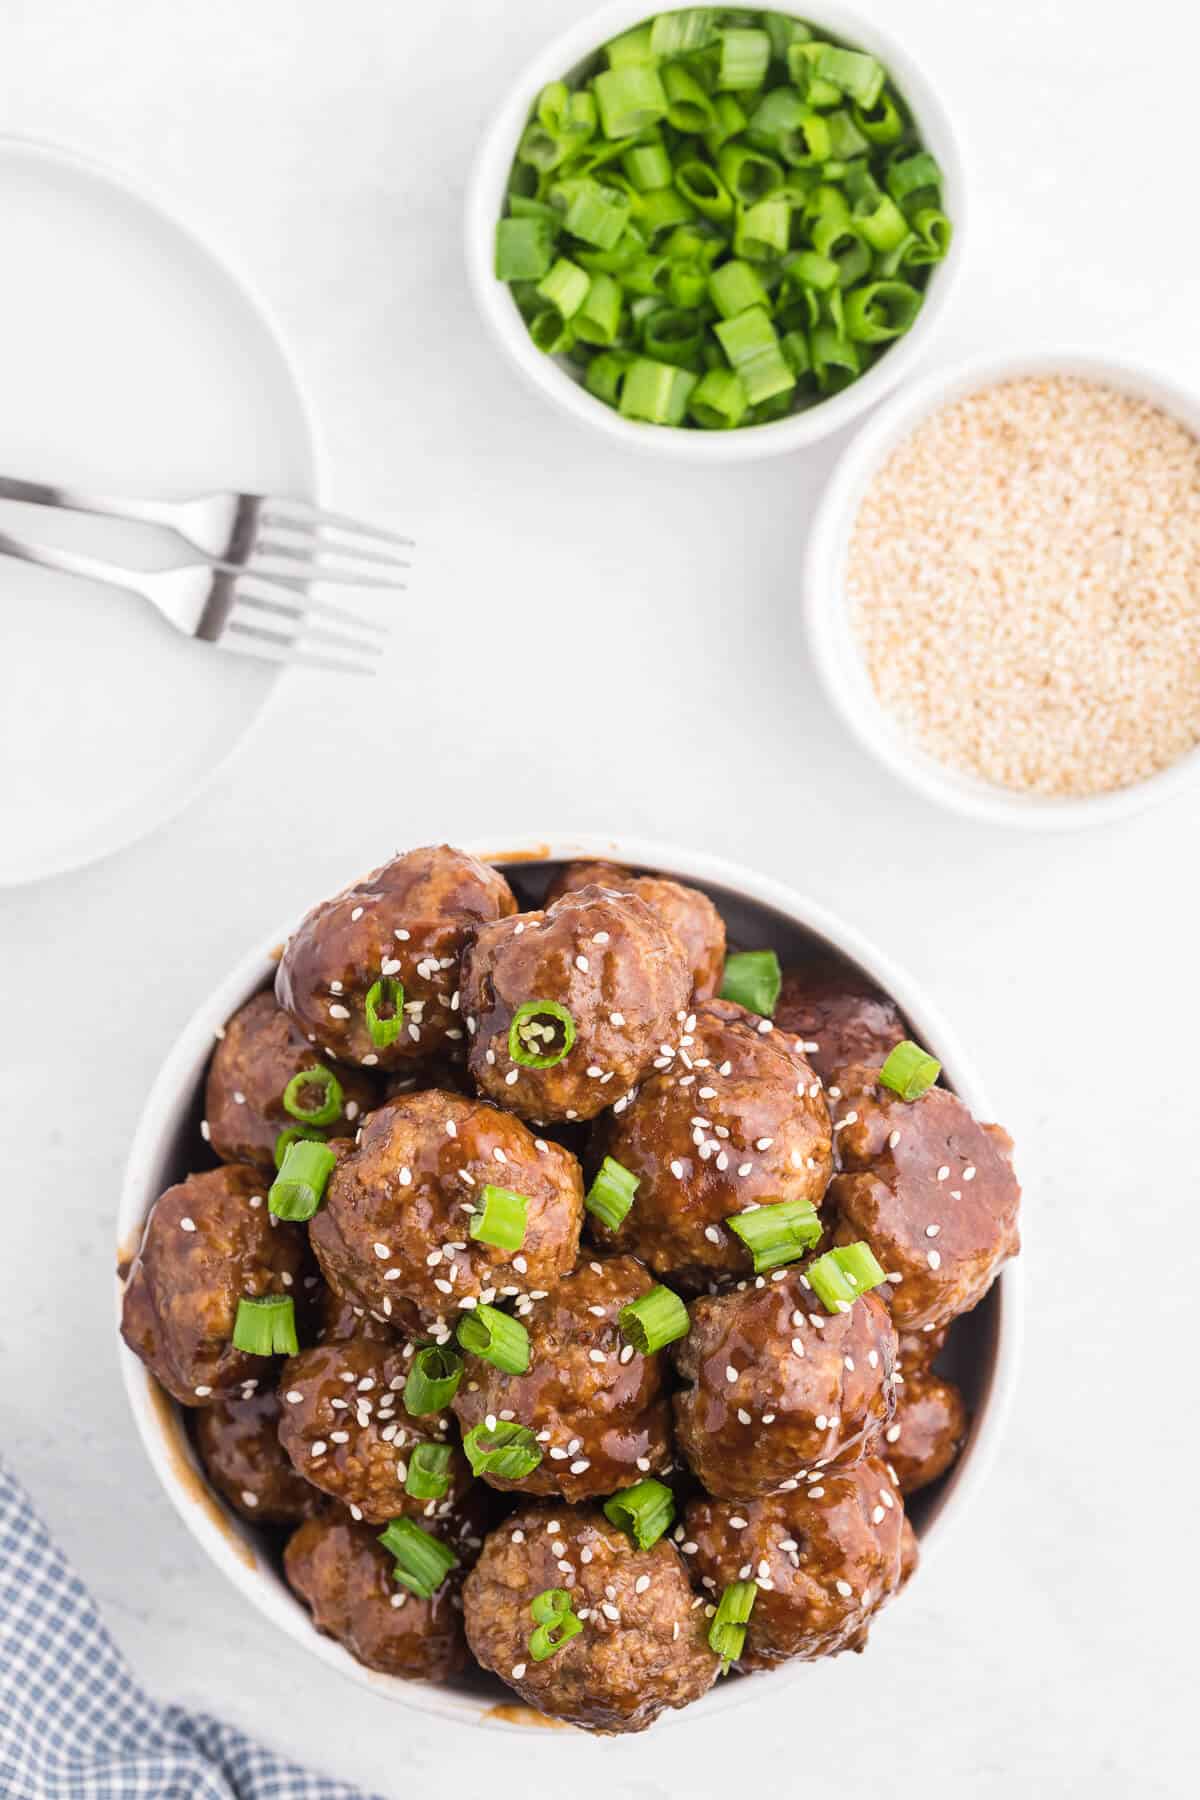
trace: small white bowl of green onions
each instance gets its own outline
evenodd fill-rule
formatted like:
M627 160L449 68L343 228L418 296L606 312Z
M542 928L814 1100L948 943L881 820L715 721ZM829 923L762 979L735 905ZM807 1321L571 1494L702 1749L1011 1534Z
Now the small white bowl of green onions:
M559 408L632 446L704 462L743 460L800 449L846 424L896 384L926 345L950 294L963 254L966 207L959 143L941 102L901 42L840 4L822 4L812 15L670 4L649 12L645 0L619 0L582 20L540 53L513 86L480 145L468 195L466 243L470 277L483 316L520 371Z

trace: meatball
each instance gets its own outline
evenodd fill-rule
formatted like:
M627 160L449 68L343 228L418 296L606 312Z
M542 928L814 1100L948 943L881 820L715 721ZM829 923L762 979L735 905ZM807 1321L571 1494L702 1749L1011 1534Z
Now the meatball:
M719 1275L743 1275L753 1263L749 1252L725 1222L761 1202L804 1199L819 1205L833 1166L829 1114L818 1080L800 1052L798 1040L729 1002L711 1001L696 1007L673 1055L659 1057L655 1070L627 1105L616 1107L597 1129L597 1153L611 1155L640 1180L633 1206L615 1233L593 1224L597 1238L643 1258L660 1275L697 1290Z
M898 1382L894 1415L883 1434L879 1447L894 1471L901 1491L906 1496L932 1483L955 1462L966 1435L967 1416L962 1394L956 1385L926 1368L905 1366L903 1380Z
M361 1337L319 1345L287 1361L278 1380L281 1409L279 1440L294 1466L306 1479L371 1522L384 1523L393 1518L436 1519L451 1511L472 1481L466 1458L455 1444L449 1467L447 1492L438 1499L415 1498L406 1491L409 1460L418 1445L450 1443L451 1418L447 1412L414 1417L407 1412L402 1397L409 1367L409 1347L388 1347Z
M216 1154L225 1161L249 1163L274 1174L276 1138L286 1128L305 1124L286 1110L282 1095L294 1077L309 1069L335 1078L342 1098L332 1118L321 1121L323 1135L353 1135L358 1118L376 1103L376 1088L369 1074L350 1068L328 1069L270 994L260 993L234 1014L225 1026L210 1064L206 1088L205 1109L209 1140ZM299 1102L310 1111L320 1110L332 1091L326 1086L299 1090Z
M792 1269L779 1280L764 1281L694 1303L690 1334L675 1347L677 1370L691 1384L674 1397L678 1443L693 1470L711 1494L732 1499L792 1491L825 1467L855 1463L893 1413L896 1336L885 1306L873 1292L861 1296L846 1313L827 1314L800 1271Z
M645 1268L629 1256L585 1263L538 1300L519 1303L518 1311L530 1336L530 1367L524 1375L507 1375L479 1357L467 1357L464 1377L453 1404L464 1433L489 1416L515 1419L533 1431L543 1450L543 1460L532 1473L517 1482L494 1478L494 1486L577 1501L634 1484L648 1474L661 1474L671 1467L671 1430L660 1356L640 1356L621 1338L616 1319L622 1307L649 1291L653 1283Z
M561 1147L535 1137L521 1121L487 1103L437 1091L426 1091L396 1100L368 1116L357 1147L340 1162L330 1177L324 1205L310 1224L310 1240L333 1291L403 1330L429 1329L443 1339L448 1333L446 1315L457 1315L465 1300L487 1301L547 1287L575 1263L582 1220L583 1186L578 1163ZM504 1249L470 1236L470 1215L482 1205L483 1190L489 1183L521 1194L526 1200L525 1236L519 1251Z
M672 929L679 942L692 977L692 998L699 1001L716 995L721 985L725 963L726 937L724 922L713 902L700 890L664 877L638 876L617 865L601 862L568 863L548 887L545 898L547 908L564 895L592 885L623 893L631 893L645 902Z
M375 1531L331 1510L303 1524L287 1543L283 1565L288 1583L311 1611L316 1630L339 1641L358 1662L389 1675L416 1680L445 1681L463 1668L467 1660L462 1628L460 1582L453 1574L427 1599L419 1598L393 1579L394 1557L383 1548Z
M363 1305L351 1300L342 1300L322 1281L317 1308L317 1340L323 1343L342 1342L352 1338L361 1337L393 1345L397 1343L397 1334L385 1323L376 1319Z
M293 1525L313 1515L322 1503L320 1493L295 1471L278 1438L280 1402L272 1386L242 1397L222 1398L197 1412L196 1445L210 1480L240 1516L259 1524Z
M854 1064L881 1066L891 1049L907 1036L907 1024L892 999L844 966L824 963L786 970L774 1016L775 1024L799 1036L811 1065L826 1084L836 1080L837 1071Z
M869 1456L849 1469L823 1472L814 1483L794 1492L748 1501L694 1499L686 1509L682 1530L684 1553L694 1574L716 1600L731 1582L753 1579L758 1587L739 1665L745 1669L768 1668L792 1658L810 1660L864 1647L870 1620L900 1587L904 1510L885 1464Z
M1011 1142L1000 1128L979 1124L955 1095L942 1087L929 1088L917 1101L907 1102L875 1083L873 1070L856 1070L842 1076L836 1123L843 1172L832 1181L828 1197L838 1243L866 1240L889 1277L891 1311L900 1331L936 1330L980 1302L1004 1262L1019 1250L1017 1219L1020 1191L1011 1162Z
M709 1690L720 1665L707 1643L707 1622L677 1551L666 1538L642 1552L598 1510L528 1506L515 1513L487 1539L481 1557L464 1585L464 1617L469 1646L482 1667L494 1671L537 1710L592 1730L611 1733L645 1730L664 1709L683 1707ZM529 1607L547 1589L565 1589L583 1629L544 1661L533 1659L529 1639L536 1628Z
M567 895L544 912L528 913L481 928L463 959L462 1005L470 1038L468 1068L481 1091L500 1104L537 1121L592 1118L632 1088L677 1033L691 986L678 938L642 900L592 886ZM546 1057L559 1053L571 1029L570 1048L548 1067L528 1066L512 1057L509 1040L518 1036L525 1054ZM522 1006L549 1002L546 1013L517 1016ZM569 1014L569 1026L552 1010L557 1007Z
M235 1349L232 1340L240 1298L282 1294L293 1288L305 1262L305 1235L295 1226L277 1222L267 1210L263 1173L244 1165L223 1165L168 1188L152 1208L125 1288L121 1332L126 1343L178 1403L192 1408L272 1374L272 1362Z
M343 1062L388 1069L447 1050L463 1040L457 1009L460 957L471 930L516 912L516 902L504 878L495 870L446 845L407 851L307 915L285 946L276 977L276 998L308 1040ZM403 985L404 1027L390 1043L377 1043L370 1033L366 1008L368 993L379 982L385 983L376 1003L377 1017L394 1018L395 982Z

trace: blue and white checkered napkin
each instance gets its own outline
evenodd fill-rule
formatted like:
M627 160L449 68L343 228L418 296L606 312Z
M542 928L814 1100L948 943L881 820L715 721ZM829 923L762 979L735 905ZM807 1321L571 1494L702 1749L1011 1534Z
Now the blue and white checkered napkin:
M0 1460L0 1795L5 1800L363 1800L346 1785L301 1771L213 1719L157 1705L140 1689L100 1620L89 1594L50 1538L21 1487Z

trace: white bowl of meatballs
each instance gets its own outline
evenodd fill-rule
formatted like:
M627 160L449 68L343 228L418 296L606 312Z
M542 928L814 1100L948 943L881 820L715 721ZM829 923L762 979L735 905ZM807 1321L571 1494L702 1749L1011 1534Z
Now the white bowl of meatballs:
M1011 1150L949 1028L900 971L849 928L779 884L703 855L593 839L468 852L441 845L402 853L304 915L285 942L247 956L194 1017L166 1059L135 1134L120 1205L117 1309L124 1383L152 1465L191 1532L259 1612L340 1672L404 1702L475 1724L559 1723L616 1734L752 1697L770 1674L862 1645L988 1465L1013 1380L1020 1333L1018 1197Z

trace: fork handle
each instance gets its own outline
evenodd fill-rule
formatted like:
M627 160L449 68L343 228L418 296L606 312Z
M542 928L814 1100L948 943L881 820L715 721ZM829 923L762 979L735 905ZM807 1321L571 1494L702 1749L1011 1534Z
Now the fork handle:
M154 524L175 529L178 502L110 496L63 487L0 476L0 498L140 523Z
M154 599L147 588L139 584L136 572L116 568L94 558L63 550L37 545L0 533L0 555L55 571L94 580L116 589L136 594L144 598Z

